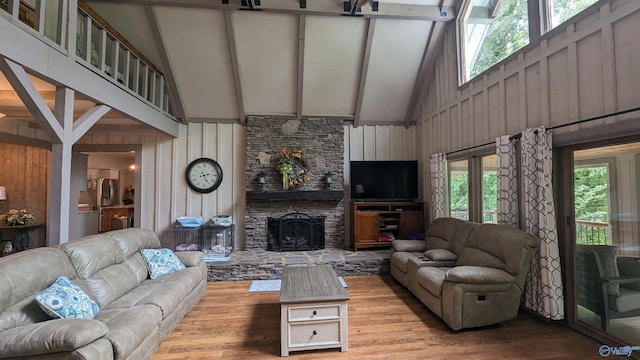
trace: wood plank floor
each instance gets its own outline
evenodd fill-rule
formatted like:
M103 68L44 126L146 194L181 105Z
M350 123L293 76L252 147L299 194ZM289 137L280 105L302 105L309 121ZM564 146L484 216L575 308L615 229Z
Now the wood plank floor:
M597 352L601 344L560 324L551 324L522 314L515 320L486 328L454 332L390 276L363 276L345 277L351 299L349 303L349 351L342 353L338 349L292 352L290 357L296 359L475 359L603 359ZM279 304L279 293L248 293L250 281L233 282L210 282L204 297L161 345L153 360L186 359L273 359L280 357Z

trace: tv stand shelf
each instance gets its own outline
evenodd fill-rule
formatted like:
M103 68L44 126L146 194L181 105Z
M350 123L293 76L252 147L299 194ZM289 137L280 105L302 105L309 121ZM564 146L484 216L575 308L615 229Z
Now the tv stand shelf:
M351 244L355 251L361 248L389 248L393 239L407 239L408 233L424 233L425 229L424 212L424 203L420 202L372 202L352 201L352 229Z

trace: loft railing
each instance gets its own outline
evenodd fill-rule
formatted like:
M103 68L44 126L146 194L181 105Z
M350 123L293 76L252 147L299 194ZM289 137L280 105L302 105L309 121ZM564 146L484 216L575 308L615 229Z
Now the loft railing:
M77 61L92 70L102 75L125 90L164 113L173 116L163 74L132 45L84 2L78 1L75 49L68 49L70 57L75 57ZM53 42L64 49L69 47L65 40L65 34L67 22L66 17L68 4L67 0L0 0L0 13L4 12L14 19L39 33L47 43Z
M593 245L611 245L611 227L609 223L592 221L575 220L576 228L576 244Z
M141 98L164 112L171 114L168 95L165 89L165 78L155 66L130 44L114 29L94 11L80 1L77 16L76 55L85 63L102 73L121 86L135 93Z

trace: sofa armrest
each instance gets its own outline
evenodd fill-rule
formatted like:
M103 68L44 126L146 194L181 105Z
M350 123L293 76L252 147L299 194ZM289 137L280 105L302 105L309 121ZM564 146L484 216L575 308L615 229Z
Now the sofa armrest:
M426 242L423 240L395 240L391 242L393 247L396 252L422 252L426 251Z
M475 266L457 266L447 271L444 280L458 283L473 284L502 284L515 282L515 277L505 271L499 269Z
M59 352L70 351L83 347L106 335L108 331L107 325L99 321L88 319L55 319L42 322L16 327L0 332L0 347L3 357L24 356L44 354Z
M178 251L174 253L182 263L187 267L196 267L201 263L204 256L204 252L200 251Z

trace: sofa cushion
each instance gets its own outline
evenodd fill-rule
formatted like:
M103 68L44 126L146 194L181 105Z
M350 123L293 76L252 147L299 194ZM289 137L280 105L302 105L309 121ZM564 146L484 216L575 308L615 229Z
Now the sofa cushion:
M164 248L162 249L141 249L140 251L147 265L149 272L150 279L155 279L164 275L185 269L185 265L181 262L171 249Z
M456 266L477 266L495 268L503 270L514 276L518 275L522 270L527 271L529 268L524 266L527 259L527 255L530 250L538 247L540 240L535 236L520 230L497 224L480 224L472 233L458 259Z
M159 308L152 305L141 305L128 308L112 308L109 306L101 310L98 314L95 319L104 323L107 327L109 331L105 336L111 343L113 347L115 359L124 359L148 337L151 335L157 335L162 316Z
M42 292L36 295L35 298L41 308L53 318L76 318L93 319L99 310L98 306L85 292L65 276L61 276L52 284Z
M71 351L89 344L107 334L108 330L106 325L101 322L95 320L85 319L56 319L18 327L6 331L0 332L0 349L2 349L2 357L25 356L43 354L47 354L55 352Z
M200 251L181 251L175 253L175 254L185 266L190 267L197 267L203 260L204 256L204 252Z
M397 268L401 271L405 273L408 271L408 263L409 259L414 258L421 255L421 253L417 252L416 253L412 252L396 252L391 255L391 263Z
M475 222L470 222L466 221L456 225L449 241L447 249L457 255L459 255L466 246L468 240L472 233L480 224Z
M156 306L161 310L163 320L171 314L197 286L202 278L202 275L196 267L191 267L184 270L166 275L156 279L144 281L141 285L121 297L110 304L108 308L126 308L141 305L152 305Z
M435 261L455 261L458 259L458 255L446 249L431 249L433 250L428 250L424 252L424 257L430 260Z
M450 268L434 267L423 267L418 269L416 273L416 277L418 284L428 291L432 294L439 298L441 297L441 292L446 273Z
M426 250L426 242L421 240L394 240L392 243L393 249L397 252L421 252Z
M473 284L509 284L515 282L514 276L502 270L498 269L473 266L456 266L447 272L445 278L446 281L450 281L458 283Z
M640 292L632 289L619 288L620 295L616 296L609 296L609 304L610 308L615 310L619 312L625 312L638 309L638 304L640 304Z
M465 221L454 218L444 217L446 218L438 218L432 221L426 232L426 236L427 250L439 248L447 249L449 245L449 241L453 235L454 229Z

